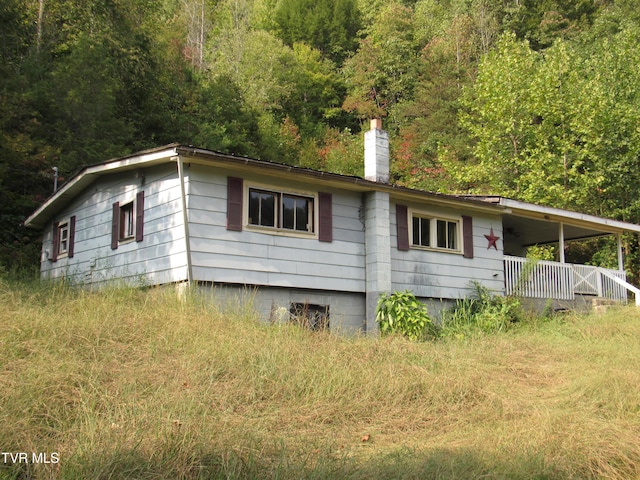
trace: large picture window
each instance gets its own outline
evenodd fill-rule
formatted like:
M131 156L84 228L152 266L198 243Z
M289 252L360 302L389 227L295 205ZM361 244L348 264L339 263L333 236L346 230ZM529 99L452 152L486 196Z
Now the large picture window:
M460 220L454 219L439 218L421 214L415 213L412 216L412 245L418 247L425 247L460 252Z
M322 242L333 242L333 206L332 194L327 192L307 193L282 190L268 186L253 185L246 187L243 179L236 177L228 177L227 218L227 230L240 232L246 227L259 228L279 234L307 236L310 234L317 235L317 239Z
M281 192L249 188L248 224L258 226L275 228L300 232L314 233L314 214L313 210L314 198Z

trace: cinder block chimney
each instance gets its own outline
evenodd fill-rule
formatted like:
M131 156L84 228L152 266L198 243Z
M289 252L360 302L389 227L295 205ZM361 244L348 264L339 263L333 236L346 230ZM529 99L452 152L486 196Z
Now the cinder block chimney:
M364 194L365 254L365 283L366 333L375 335L379 333L376 317L376 308L380 295L391 291L391 284L390 209L390 201L389 192L372 189ZM389 145L388 134L382 130L382 119L372 119L371 128L364 135L365 179L381 183L389 184Z
M371 127L369 131L365 132L364 139L365 179L372 181L383 183L389 183L389 143L388 134L382 128L382 122L381 118L371 119Z

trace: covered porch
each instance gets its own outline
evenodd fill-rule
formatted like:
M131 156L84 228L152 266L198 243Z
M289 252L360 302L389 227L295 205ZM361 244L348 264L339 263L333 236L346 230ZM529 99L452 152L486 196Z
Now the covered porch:
M485 201L503 206L505 210L503 217L503 238L505 294L532 298L574 301L578 296L602 297L626 303L630 291L635 297L636 305L640 306L640 290L627 282L625 273L622 234L628 232L636 234L640 233L640 225L623 222L566 210L531 204L501 197L481 197ZM596 266L567 263L565 255L567 242L589 239L611 235L616 239L617 251L617 268L604 268ZM543 245L557 245L557 261L530 260L526 257L528 248Z

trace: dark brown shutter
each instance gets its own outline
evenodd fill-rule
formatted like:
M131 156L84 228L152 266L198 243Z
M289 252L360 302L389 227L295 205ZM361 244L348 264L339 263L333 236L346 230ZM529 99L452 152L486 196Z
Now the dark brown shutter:
M120 211L119 202L115 202L112 207L112 220L111 243L111 249L118 249L119 231L119 227Z
M410 247L409 242L408 215L408 211L407 206L398 204L396 204L396 213L397 235L397 246L398 250L404 251L408 251Z
M136 200L136 213L135 236L136 242L141 242L144 237L144 191L142 191L137 193Z
M71 216L69 222L68 253L68 257L71 258L74 256L75 230L76 224L76 216Z
M332 242L332 194L328 193L319 192L318 197L319 218L318 235L319 241L326 242Z
M227 229L234 231L242 231L243 207L243 180L240 178L228 177L228 194L227 217Z
M49 260L53 262L57 261L60 240L59 235L59 222L54 222L53 227L53 240L52 251Z
M472 217L468 216L462 216L463 240L463 256L466 258L474 258L473 235L473 230Z

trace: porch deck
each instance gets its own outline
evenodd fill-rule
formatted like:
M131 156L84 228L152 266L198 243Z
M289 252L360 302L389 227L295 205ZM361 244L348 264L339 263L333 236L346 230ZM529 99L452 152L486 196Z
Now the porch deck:
M505 294L533 298L564 300L574 300L577 295L591 295L627 303L627 290L635 291L638 304L637 290L626 282L626 273L623 271L585 265L570 264L548 261L534 261L520 257L505 256Z

